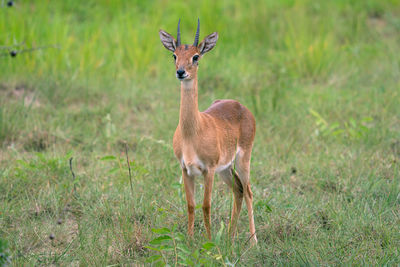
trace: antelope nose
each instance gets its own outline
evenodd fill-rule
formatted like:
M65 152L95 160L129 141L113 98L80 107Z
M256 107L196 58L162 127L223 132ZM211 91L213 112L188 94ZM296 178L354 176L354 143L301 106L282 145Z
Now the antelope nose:
M177 70L177 74L180 78L181 77L185 74L185 70L183 69L179 69Z

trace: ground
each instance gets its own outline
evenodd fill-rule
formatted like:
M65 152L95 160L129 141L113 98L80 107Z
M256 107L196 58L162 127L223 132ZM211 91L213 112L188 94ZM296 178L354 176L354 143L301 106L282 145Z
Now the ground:
M86 265L163 264L265 266L274 265L400 265L400 54L400 2L396 0L384 1L311 1L307 0L263 1L188 1L181 3L170 1L90 1L17 1L13 7L0 7L0 249L13 265ZM172 54L165 50L158 38L160 27L175 36L177 23L181 17L182 42L192 43L198 16L201 23L200 39L217 30L220 37L216 47L199 62L199 106L203 111L216 99L236 99L249 108L256 117L257 131L252 160L251 178L258 246L249 248L247 211L244 205L238 225L238 237L232 244L227 232L233 195L219 178L215 179L212 204L213 240L206 240L202 218L202 178L196 182L196 206L195 236L193 240L186 237L186 206L179 164L172 152L172 137L179 117L179 82L175 79ZM18 50L16 57L9 56L9 50Z

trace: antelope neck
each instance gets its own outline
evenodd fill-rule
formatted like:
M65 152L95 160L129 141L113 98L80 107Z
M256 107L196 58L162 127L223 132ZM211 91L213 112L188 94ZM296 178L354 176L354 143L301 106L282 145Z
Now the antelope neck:
M200 116L198 109L198 100L197 81L197 77L195 77L188 81L181 81L181 95L180 110L180 114L179 123L181 131L183 137L190 137L195 135L198 129L199 122Z

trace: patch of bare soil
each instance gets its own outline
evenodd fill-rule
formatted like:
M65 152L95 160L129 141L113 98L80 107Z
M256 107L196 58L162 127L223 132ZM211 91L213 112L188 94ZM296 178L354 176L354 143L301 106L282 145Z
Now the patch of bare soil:
M34 89L31 87L23 83L14 85L1 83L3 84L0 84L0 96L1 96L10 100L20 101L23 100L24 105L27 107L39 107L42 105L41 104Z

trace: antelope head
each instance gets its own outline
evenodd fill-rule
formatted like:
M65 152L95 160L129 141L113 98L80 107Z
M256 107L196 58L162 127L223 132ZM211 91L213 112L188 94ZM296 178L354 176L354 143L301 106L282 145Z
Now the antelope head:
M170 34L163 30L160 30L159 33L161 41L165 48L173 53L173 57L175 62L176 71L176 75L177 79L181 81L193 79L197 77L197 73L198 65L199 61L204 54L209 51L215 46L218 39L218 34L219 33L215 32L205 37L203 41L199 43L200 22L198 18L198 25L193 45L183 44L181 43L180 26L180 19L178 23L177 34L177 40Z

